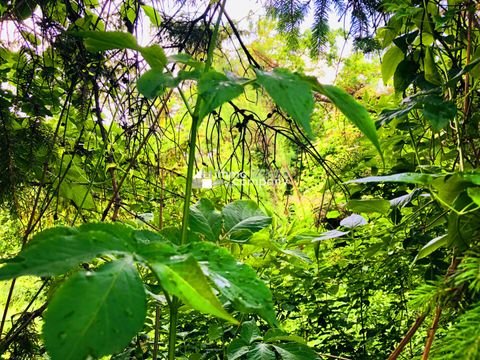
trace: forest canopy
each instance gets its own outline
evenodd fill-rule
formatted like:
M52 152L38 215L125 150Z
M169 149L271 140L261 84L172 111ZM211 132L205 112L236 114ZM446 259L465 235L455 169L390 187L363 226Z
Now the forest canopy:
M475 1L345 0L267 0L260 2L266 18L240 19L228 9L229 1L41 0L0 0L0 355L2 359L289 359L480 359L480 272L480 186L479 97L480 57L479 8ZM344 24L343 30L330 25L338 21Z

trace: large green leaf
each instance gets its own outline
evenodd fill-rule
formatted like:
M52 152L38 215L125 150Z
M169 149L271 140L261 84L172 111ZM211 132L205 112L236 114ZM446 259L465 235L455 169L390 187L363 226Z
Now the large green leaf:
M251 347L249 352L247 355L247 360L274 360L276 359L276 355L274 351L272 349L270 345L263 343L257 343Z
M198 85L199 96L203 99L200 109L199 114L200 119L202 119L212 111L223 104L237 97L243 93L243 87L239 80L231 77L229 78L224 74L211 70L202 74L199 80Z
M307 346L299 343L291 342L293 343L274 344L273 346L276 352L280 355L281 359L288 360L310 360L317 359L318 355L311 349Z
M448 241L448 235L446 234L435 238L430 241L424 246L422 248L419 252L415 258L414 262L421 259L426 257L438 249L442 247L447 245Z
M255 233L271 224L271 217L266 216L259 208L255 202L250 200L238 200L227 205L222 209L222 213L224 220L224 226L230 239L234 241L245 242Z
M161 286L169 293L176 296L186 304L199 311L219 317L234 323L238 323L235 319L223 309L223 306L214 294L208 281L195 259L187 255L172 257L168 263L155 262L149 263L152 269L159 278Z
M271 292L267 287L257 276L254 270L248 266L237 261L227 250L218 247L211 243L205 242L194 242L183 247L179 250L185 254L191 254L200 264L205 275L212 280L219 292L232 302L238 310L246 313L253 312L258 314L272 325L277 325Z
M247 355L250 350L250 349L249 345L246 345L244 341L240 339L234 339L229 345L227 351L227 359L230 360L235 360L240 359L245 356Z
M453 120L456 115L457 109L454 103L450 101L446 101L443 97L436 95L431 95L422 98L422 112L426 119L431 123L432 127L435 131L439 131L447 127L450 121Z
M49 276L63 274L81 263L90 261L95 257L106 254L126 254L134 252L135 246L131 236L133 229L119 224L87 224L77 228L58 227L49 229L35 235L25 249L0 269L0 280L26 275Z
M257 77L257 81L268 93L277 105L289 115L297 124L303 128L308 136L313 137L310 121L310 117L312 113L314 105L314 101L311 89L311 85L302 77L285 69L276 68L271 72L256 70Z
M375 212L383 214L387 212L390 207L390 203L388 200L380 199L366 199L364 200L352 200L348 201L347 206L348 209L354 212L361 213L373 213Z
M424 67L424 76L427 81L435 85L439 85L442 83L442 79L434 58L432 47L428 46L426 48L425 46Z
M304 345L306 345L306 341L301 337L297 335L290 335L281 329L275 328L271 329L270 329L265 333L264 338L264 342L272 343L283 342L291 342L298 343Z
M478 187L470 187L467 189L467 193L468 195L473 201L477 206L480 206L480 188Z
M398 174L382 176L374 176L357 179L351 180L346 183L373 183L390 182L409 183L413 184L426 185L430 184L433 180L439 176L435 174L411 173L400 173Z
M153 69L159 70L163 70L167 63L167 59L165 54L163 48L156 44L147 47L143 47L139 48L140 53L141 53L145 60L150 66Z
M382 59L381 69L383 82L386 84L393 76L398 65L404 58L404 54L401 49L394 45L392 45L385 53Z
M174 62L183 64L194 68L199 70L203 70L205 65L206 64L202 62L197 60L190 55L185 53L179 53L177 54L171 55L167 57L168 62Z
M147 98L151 99L157 96L161 95L165 92L166 88L171 88L176 86L178 82L170 73L165 73L161 70L155 68L148 71L141 75L137 81L137 87L139 92Z
M83 360L89 357L98 358L122 350L136 333L142 329L146 314L146 297L144 287L135 267L129 257L109 263L101 267L95 272L79 272L68 279L57 291L49 303L45 317L44 334L46 349L53 360Z
M199 233L204 235L207 240L213 241L217 241L222 227L222 215L219 211L215 209L214 205L207 199L200 199L200 201L190 208L189 225L191 231Z
M145 14L149 19L152 25L157 27L161 26L162 18L159 12L153 7L149 5L142 4L141 7L145 13Z
M331 100L332 102L345 116L351 122L368 138L378 151L382 157L383 157L374 122L372 120L367 110L349 94L343 90L333 85L325 85L318 83L315 78L314 89Z
M103 32L97 31L82 31L82 32L73 33L83 38L85 42L85 47L90 51L94 52L98 52L115 49L129 49L138 50L139 47L135 38L130 33L114 31Z
M260 331L258 327L255 322L256 321L251 320L243 322L239 333L239 338L246 344L251 344L254 342L262 339Z
M73 201L73 202L78 208L82 208L88 210L95 210L95 204L93 196L87 185L75 183L66 179L59 185L59 196Z
M417 75L417 71L419 67L418 63L407 59L403 59L398 65L395 71L394 76L394 87L396 92L401 93L407 89L410 84L414 81Z

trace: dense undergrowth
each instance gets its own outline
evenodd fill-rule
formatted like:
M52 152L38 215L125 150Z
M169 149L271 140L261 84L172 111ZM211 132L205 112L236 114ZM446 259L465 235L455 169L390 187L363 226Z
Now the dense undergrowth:
M480 202L478 86L479 64L478 12L474 2L391 1L376 5L369 2L311 2L315 12L314 31L301 34L296 30L308 8L299 1L266 1L273 18L255 24L256 38L238 29L221 2L176 2L48 1L24 0L1 3L2 43L0 50L0 261L0 302L3 311L0 326L0 352L3 359L83 359L88 358L157 359L479 359L479 210ZM326 28L328 5L353 11L355 45L370 55L357 52L342 60L335 42L345 33ZM322 84L321 78L338 64L335 86ZM193 18L187 7L202 8Z

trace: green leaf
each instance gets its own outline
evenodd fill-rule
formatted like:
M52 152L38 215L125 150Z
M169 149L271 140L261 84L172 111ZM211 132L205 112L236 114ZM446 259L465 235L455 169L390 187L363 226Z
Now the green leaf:
M213 70L211 70L202 74L198 83L199 96L203 99L199 113L199 118L202 119L209 114L209 113L223 104L237 97L243 93L243 87L237 79L229 78L225 75Z
M89 191L89 187L87 185L77 184L72 182L65 179L59 186L59 196L73 201L73 202L78 208L82 208L88 210L96 210L95 204L92 193Z
M247 360L274 360L276 359L276 355L274 351L272 350L270 345L263 343L258 343L251 347L251 348L247 356Z
M459 173L455 173L453 174L444 176L434 179L431 184L432 184L433 188L437 191L437 195L443 202L452 206L456 203L458 204L457 210L462 211L464 206L470 205L470 200L467 195L466 198L462 196L462 200L460 195L464 194L466 189L470 186L470 182L464 178L463 174Z
M376 33L376 37L380 40L382 48L385 48L390 45L397 35L399 30L395 28L390 26L385 26L387 27L382 27L378 28Z
M472 62L476 61L476 65L472 68L471 68L470 72L475 79L476 79L480 78L480 66L478 63L478 62L480 59L480 47L477 47L477 48L474 53L472 58Z
M480 57L473 60L456 74L456 75L449 79L446 85L449 86L454 86L458 81L462 79L463 75L469 72L472 72L472 70L480 66Z
M185 53L178 53L180 54L175 54L167 57L168 62L174 62L183 64L192 67L196 69L201 70L204 68L204 63L200 61L197 60L190 55Z
M150 66L153 69L161 71L163 70L167 63L167 59L163 49L161 46L155 44L147 47L143 47L139 48L139 50L145 60Z
M158 11L157 11L151 6L142 4L141 7L145 13L145 14L149 19L152 25L158 27L160 26L162 22L162 18Z
M255 321L250 320L252 321L246 321L242 323L242 327L241 327L239 335L241 340L246 344L251 344L254 342L262 339L259 328L258 327L255 322Z
M271 292L263 282L259 280L254 270L248 266L237 261L227 250L218 247L211 243L205 242L191 243L181 248L182 254L190 254L200 263L204 273L215 285L221 294L231 301L238 310L246 313L253 312L258 314L272 325L277 325Z
M224 330L222 326L218 324L210 324L208 328L208 333L207 331L208 338L210 341L214 341L222 338L224 334Z
M24 250L0 269L0 281L24 275L50 276L63 274L81 263L90 261L99 255L114 254L130 254L136 249L131 236L133 229L119 224L87 224L77 228L57 227L49 229L35 235Z
M401 49L394 45L392 45L385 53L383 57L381 65L381 69L382 77L384 84L387 84L394 74L396 69L399 64L404 58L404 54Z
M20 1L19 0L12 2L14 5L13 9L13 13L18 19L19 20L25 20L30 17L31 17L37 6L37 0L22 0ZM8 3L4 2L3 1L2 5L6 5Z
M388 200L380 199L367 199L363 200L350 200L347 204L347 208L354 212L361 213L372 213L376 212L378 213L385 214L390 208L390 203Z
M171 74L165 73L158 69L153 69L144 73L137 81L137 87L139 92L147 98L151 99L161 95L165 92L166 88L170 87L170 88L174 87L178 84Z
M345 183L373 183L390 182L409 183L413 184L426 185L430 184L433 180L439 176L435 174L409 173L400 173L398 174L382 176L374 176L357 179L351 180Z
M424 66L424 76L427 81L435 85L439 85L442 83L442 79L438 69L435 62L433 54L432 47L425 47Z
M283 344L274 344L273 346L276 351L281 357L281 359L288 360L308 360L317 359L318 355L311 349L307 346L299 343L285 343Z
M422 111L426 119L431 123L432 127L435 131L439 131L447 127L450 121L453 120L457 112L457 108L453 102L444 100L442 97L436 95L432 96L428 96L423 98L423 106Z
M468 195L473 201L477 206L480 206L480 188L476 187L470 187L467 189L467 193Z
M372 120L367 110L350 95L343 90L335 86L329 85L323 85L317 82L314 89L329 98L332 102L345 116L351 122L368 138L375 147L383 159L383 157L374 122Z
M311 85L302 77L285 69L276 68L271 72L266 72L259 70L255 70L257 75L257 81L268 93L277 105L289 115L299 126L303 128L309 137L313 137L310 121L310 117L312 113L314 105L314 101L311 89Z
M151 263L155 263L162 262L162 263L169 262L171 257L178 255L178 251L168 239L161 234L153 233L149 231L144 230L134 232L134 237L138 243L136 249L135 254L139 260L142 260L147 266Z
M414 262L421 259L426 257L441 247L443 247L447 245L448 239L448 235L446 234L435 238L430 241L424 246L422 248L417 255L414 260Z
M239 339L234 339L229 345L227 351L227 359L230 360L236 360L241 358L245 355L250 351L250 348L243 340Z
M48 306L45 316L44 334L46 349L53 360L83 360L89 357L98 358L122 350L143 326L146 314L146 297L143 284L130 257L112 262L102 266L95 272L79 272L70 277L55 293Z
M280 329L269 329L265 335L264 336L264 341L267 342L272 343L282 341L286 341L298 343L303 345L307 345L306 344L305 340L301 337L296 335L289 335L282 330Z
M224 226L230 239L234 241L244 242L248 241L253 234L270 225L272 219L264 214L258 207L258 206L254 201L248 200L239 200L225 206L222 210L222 214L224 219Z
M222 227L222 214L217 210L215 208L211 201L207 199L200 199L200 201L190 208L189 225L191 231L199 233L204 235L207 240L212 241L217 241Z
M106 32L94 31L83 31L72 34L82 37L85 41L85 46L89 51L94 52L98 52L115 49L127 49L138 50L139 47L135 38L132 34L123 32L113 31Z
M224 310L222 305L213 293L212 289L200 267L194 259L187 254L183 256L176 256L171 258L169 262L165 263L157 262L150 262L150 266L159 279L162 287L169 293L176 296L186 304L197 310L207 314L210 314L234 323L239 323L229 314Z
M401 93L405 91L408 87L415 79L417 75L417 71L419 67L418 63L410 60L405 59L400 62L397 67L394 74L394 88L397 93Z

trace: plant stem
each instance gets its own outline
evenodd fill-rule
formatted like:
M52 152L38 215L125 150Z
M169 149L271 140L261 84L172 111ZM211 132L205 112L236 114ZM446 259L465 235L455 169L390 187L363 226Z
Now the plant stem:
M175 360L176 333L177 333L178 312L179 302L178 298L172 296L172 300L169 306L170 313L169 328L169 335L168 356L168 360Z
M181 235L180 244L183 245L188 242L188 222L190 211L190 204L192 191L193 177L193 173L195 165L196 142L198 131L198 127L202 119L200 117L200 108L202 101L201 97L197 95L195 107L192 116L192 121L189 139L189 146L187 171L184 202ZM176 332L177 328L178 316L179 299L172 296L172 301L169 307L170 312L169 335L168 359L171 360L175 359ZM216 45L220 22L224 11L226 0L223 0L220 6L220 10L211 39L210 40L204 72L208 72L211 67L213 60L213 52ZM188 104L186 101L185 104L188 109ZM184 100L186 99L182 96Z
M426 314L423 314L418 317L417 318L415 322L393 352L391 354L388 358L388 360L396 360L403 350L404 348L408 343L426 318Z
M435 315L433 320L432 325L428 331L428 335L424 351L422 356L422 360L427 360L429 357L430 350L435 336L436 331L438 327L439 320L442 312L442 308L439 306L437 306L435 311Z

